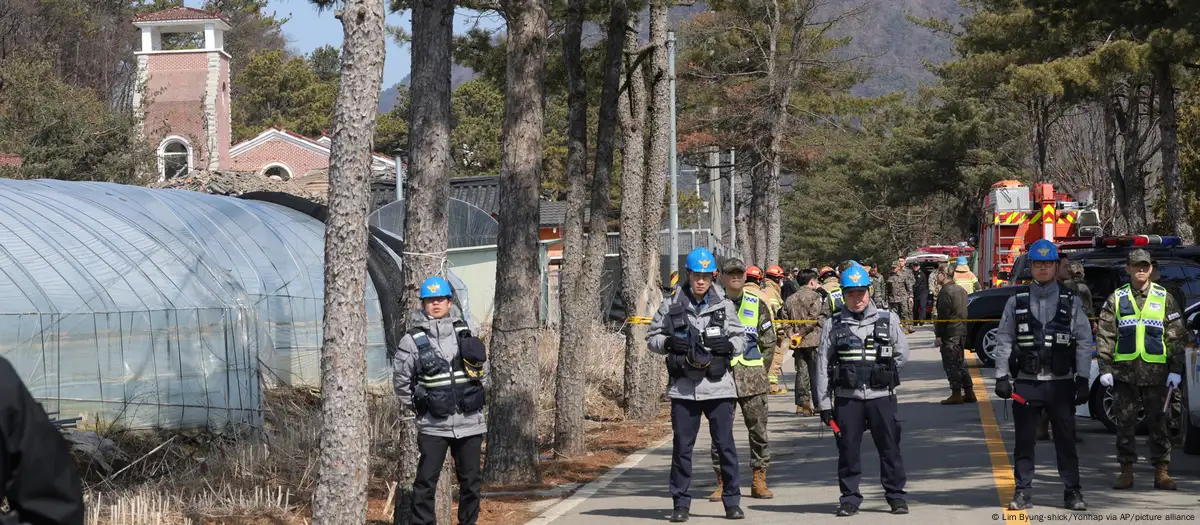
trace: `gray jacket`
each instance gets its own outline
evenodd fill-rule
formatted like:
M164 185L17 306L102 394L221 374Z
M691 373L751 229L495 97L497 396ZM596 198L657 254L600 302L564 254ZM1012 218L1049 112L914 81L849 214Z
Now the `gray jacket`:
M483 434L487 431L483 410L477 413L468 415L457 413L447 418L438 419L426 414L417 416L418 433L440 437L459 438ZM421 328L425 330L432 344L439 352L442 357L453 362L458 355L458 338L453 326L454 322L461 319L452 312L442 319L431 319L422 311L413 311L407 325L411 328ZM416 382L416 369L418 358L418 349L411 335L405 334L400 343L393 362L394 374L394 388L402 404L410 409L414 408L413 390ZM485 360L483 381L486 390L489 365Z
M666 342L671 335L669 326L670 322L668 314L671 304L682 303L687 314L689 324L696 327L703 333L711 318L708 314L721 308L725 309L725 324L723 329L732 344L734 356L741 355L745 351L747 340L744 329L738 318L736 307L733 303L725 298L719 287L714 285L709 290L704 299L704 304L698 312L690 296L682 287L676 288L672 296L663 300L650 325L646 338L649 350L660 355L667 355ZM697 382L684 377L671 378L667 395L673 399L699 400L737 398L737 393L732 373L726 373L720 380L715 382L704 379Z
M997 344L995 368L996 379L1007 376L1017 379L1055 380L1070 379L1076 376L1087 378L1090 374L1091 360L1095 346L1090 323L1084 310L1079 296L1075 297L1073 303L1073 318L1071 322L1071 332L1077 344L1076 355L1076 374L1054 375L1048 372L1039 373L1035 378L1009 369L1009 359L1013 351L1016 334L1015 306L1016 295L1008 299L1002 314L997 336ZM1059 296L1059 286L1055 281L1045 285L1034 282L1029 285L1031 315L1044 325L1053 319L1058 310Z
M868 304L859 320L848 308L843 308L839 315L842 321L849 325L851 332L864 340L873 336L875 323L882 314L890 317L889 333L893 348L893 355L897 371L901 371L908 359L909 352L906 337L901 327L900 318L893 312L879 309L873 304ZM821 321L821 335L815 358L815 371L811 371L813 379L813 386L818 395L817 402L818 410L832 410L832 403L829 386L829 365L836 359L837 353L830 337L834 321L828 318ZM867 386L859 389L836 388L836 397L865 400L889 397L893 394L893 390L875 390Z

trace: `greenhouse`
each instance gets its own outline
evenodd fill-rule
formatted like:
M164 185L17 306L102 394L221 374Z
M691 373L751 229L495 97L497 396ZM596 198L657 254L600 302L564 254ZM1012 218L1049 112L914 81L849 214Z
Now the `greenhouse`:
M210 428L261 423L262 388L276 385L319 386L323 306L323 223L309 214L273 202L96 182L0 180L0 337L0 354L11 362L47 410L68 418L80 415L133 428ZM367 289L368 337L367 362L370 381L386 384L390 377L379 295L369 279Z

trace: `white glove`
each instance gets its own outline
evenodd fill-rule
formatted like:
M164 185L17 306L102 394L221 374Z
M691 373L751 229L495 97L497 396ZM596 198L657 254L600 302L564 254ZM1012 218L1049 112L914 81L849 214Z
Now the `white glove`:
M1113 375L1110 373L1106 373L1099 377L1099 381L1103 386L1110 387L1113 385Z
M1168 373L1167 384L1170 387L1178 387L1181 381L1181 376L1176 373Z

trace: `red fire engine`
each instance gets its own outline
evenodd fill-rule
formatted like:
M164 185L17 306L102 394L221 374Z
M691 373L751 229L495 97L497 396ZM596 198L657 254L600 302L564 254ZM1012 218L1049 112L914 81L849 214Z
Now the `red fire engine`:
M976 274L985 286L1002 286L1008 284L1007 276L1011 273L1013 263L1028 245L1041 238L1057 242L1090 240L1102 233L1098 213L1091 202L1078 203L1066 192L1056 192L1052 184L1039 182L1030 188L1015 180L1005 180L995 183L985 198L980 224L978 268Z

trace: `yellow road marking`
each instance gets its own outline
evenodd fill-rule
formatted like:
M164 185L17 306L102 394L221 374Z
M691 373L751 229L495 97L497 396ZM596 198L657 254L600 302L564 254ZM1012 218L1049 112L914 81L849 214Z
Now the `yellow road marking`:
M1012 498L1015 488L1015 480L1005 444L1001 435L987 389L978 366L968 366L972 379L972 386L978 400L977 404L992 466L993 476L1005 522L1028 522L1027 511L1012 511L1007 509L1007 504ZM969 364L976 360L973 352L964 349L965 358Z

